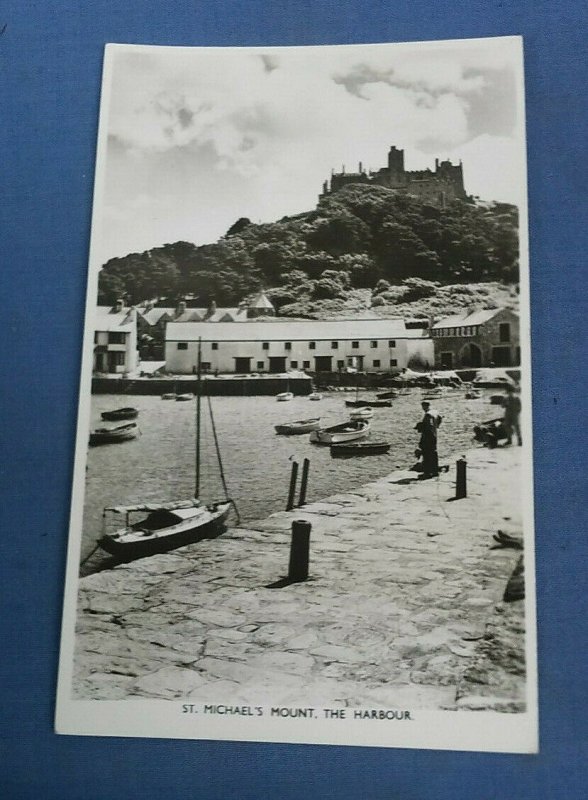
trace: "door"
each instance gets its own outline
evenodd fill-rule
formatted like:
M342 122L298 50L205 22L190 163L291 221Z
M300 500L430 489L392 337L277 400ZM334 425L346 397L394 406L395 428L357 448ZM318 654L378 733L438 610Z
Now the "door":
M269 356L269 373L282 373L286 372L286 357Z
M511 366L511 358L510 347L492 347L492 360L495 366L500 367L504 367Z
M251 373L251 357L235 357L235 373Z
M453 369L453 354L451 351L441 352L440 357L441 367L448 369Z
M332 356L315 356L315 372L332 372Z
M482 353L480 348L475 343L468 343L462 351L461 362L463 367L468 367L477 368L482 366Z

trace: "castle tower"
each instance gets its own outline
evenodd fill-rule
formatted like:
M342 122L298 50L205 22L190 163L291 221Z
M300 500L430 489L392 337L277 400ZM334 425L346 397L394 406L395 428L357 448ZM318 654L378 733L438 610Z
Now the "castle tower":
M397 184L401 184L405 182L404 150L391 145L388 155L388 172L391 185Z

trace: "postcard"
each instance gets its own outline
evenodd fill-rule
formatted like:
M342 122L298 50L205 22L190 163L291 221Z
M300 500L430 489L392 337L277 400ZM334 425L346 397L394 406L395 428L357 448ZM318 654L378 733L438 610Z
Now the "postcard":
M194 48L109 44L105 50L55 729L61 734L236 740L533 753L538 739L533 513L529 287L523 49L519 36L487 39L318 47Z

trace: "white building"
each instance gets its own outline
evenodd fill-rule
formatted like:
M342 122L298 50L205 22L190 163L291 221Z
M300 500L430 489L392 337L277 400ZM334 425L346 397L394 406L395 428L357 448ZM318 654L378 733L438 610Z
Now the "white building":
M114 307L97 306L95 314L94 355L93 372L98 373L118 374L122 375L135 372L138 367L136 310L124 307L122 301L118 301Z
M304 370L312 372L335 372L351 367L360 371L377 372L395 372L407 366L433 367L434 361L433 344L427 330L407 328L404 321L399 319L370 319L366 320L306 321L254 321L210 324L200 322L168 323L166 330L165 360L167 371L178 374L194 373L197 367L198 355L198 340L201 340L203 370L224 373L282 373L292 370Z

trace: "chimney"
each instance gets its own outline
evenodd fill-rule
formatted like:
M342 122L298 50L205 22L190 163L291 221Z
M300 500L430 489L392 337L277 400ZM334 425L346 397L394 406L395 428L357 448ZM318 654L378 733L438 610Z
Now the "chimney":
M113 309L113 313L121 313L124 309L124 300L120 298L116 300L115 305Z
M359 165L359 166L358 170L361 175L362 171L362 163L360 160Z
M180 316L186 312L186 304L185 300L183 300L178 302L176 309L176 317Z
M212 299L209 304L205 317L205 319L212 317L215 313L217 309L217 307L216 303L214 299Z

